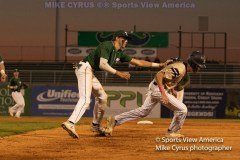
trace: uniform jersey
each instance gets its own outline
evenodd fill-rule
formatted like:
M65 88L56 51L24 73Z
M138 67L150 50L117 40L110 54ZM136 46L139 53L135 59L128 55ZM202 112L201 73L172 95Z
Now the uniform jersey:
M107 59L110 66L112 66L118 62L118 61L125 62L130 62L132 58L129 56L125 54L121 51L116 51L115 47L114 46L112 41L107 41L98 45L96 49L83 60L88 61L92 68L97 71L102 70L99 67L100 59L101 57Z
M185 75L177 85L174 89L174 90L179 91L183 90L186 86L190 84L190 77L188 73L186 74Z
M179 61L180 62L176 62L169 65L162 69L163 70L159 71L164 73L163 82L164 86L168 89L171 89L177 86L184 76L185 76L186 72L186 67L183 62Z
M10 79L9 86L17 86L17 88L15 89L11 89L11 91L18 91L19 92L20 91L22 86L22 82L21 82L20 78L17 78L13 77Z

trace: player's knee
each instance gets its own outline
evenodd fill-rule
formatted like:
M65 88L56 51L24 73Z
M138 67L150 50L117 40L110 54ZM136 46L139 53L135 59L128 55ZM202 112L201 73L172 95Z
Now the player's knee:
M21 103L17 103L19 107L24 107L25 105L25 103L19 102Z
M187 114L188 110L185 104L184 104L182 108L182 111L181 112L185 114Z
M101 102L102 100L102 103L107 103L108 96L103 90L103 92L100 96L99 98Z
M151 111L150 109L146 108L145 108L141 110L140 113L140 117L143 118L147 116L148 116Z
M90 104L91 100L90 98L89 98L80 98L78 101L77 105L80 106L85 106L87 109Z
M104 112L107 105L107 97L106 99L104 98L102 99L98 97L96 97L95 100L95 104L97 104L98 108L98 109L100 112Z
M108 95L103 91L98 98L97 96L96 99L100 106L101 105L106 105L107 103Z
M98 107L100 111L104 112L105 109L107 105L107 99L104 99L99 101L100 103L99 102L99 107Z

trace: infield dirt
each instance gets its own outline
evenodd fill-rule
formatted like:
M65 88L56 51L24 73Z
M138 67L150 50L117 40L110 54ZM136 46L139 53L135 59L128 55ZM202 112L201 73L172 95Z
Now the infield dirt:
M80 123L76 128L77 132L79 133L80 139L72 139L61 127L53 129L34 131L19 135L0 138L0 160L10 160L43 159L52 159L81 160L104 159L129 160L133 159L142 160L206 160L240 160L240 120L215 120L209 119L205 120L189 119L187 118L181 133L190 138L194 138L198 140L202 137L207 138L213 138L218 137L215 142L194 142L190 143L184 142L170 142L166 143L162 141L162 139L171 120L169 119L150 119L153 121L153 125L136 125L137 121L128 122L115 128L113 136L109 137L99 137L94 135L90 130L91 118L83 118ZM194 146L203 146L205 149L211 147L227 146L232 147L230 151L214 151L210 152L209 150L193 151L189 152L189 147ZM43 122L55 121L64 122L67 118L45 118L34 118L34 122ZM170 147L170 150L166 151L157 151L155 146L162 147L160 146ZM188 148L188 150L182 151L176 151L173 146L178 147L183 147ZM22 118L20 121L31 121L33 120L28 117L29 118ZM18 119L10 119L10 121L19 121ZM0 120L5 121L2 117Z

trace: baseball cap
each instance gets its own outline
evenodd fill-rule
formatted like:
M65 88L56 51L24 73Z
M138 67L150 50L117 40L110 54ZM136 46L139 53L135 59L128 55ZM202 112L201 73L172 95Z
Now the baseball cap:
M126 31L122 30L118 30L120 31L116 31L114 34L114 39L117 37L123 37L127 39L131 39L131 38Z
M14 72L19 72L19 69L14 69Z

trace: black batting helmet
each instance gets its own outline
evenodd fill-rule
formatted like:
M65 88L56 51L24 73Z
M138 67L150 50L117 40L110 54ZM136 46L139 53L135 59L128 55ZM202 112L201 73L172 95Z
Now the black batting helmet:
M199 67L200 68L206 68L205 63L206 60L204 55L202 55L202 53L198 51L193 51L189 56L188 60L188 64L190 65L193 70L193 71L197 71Z

